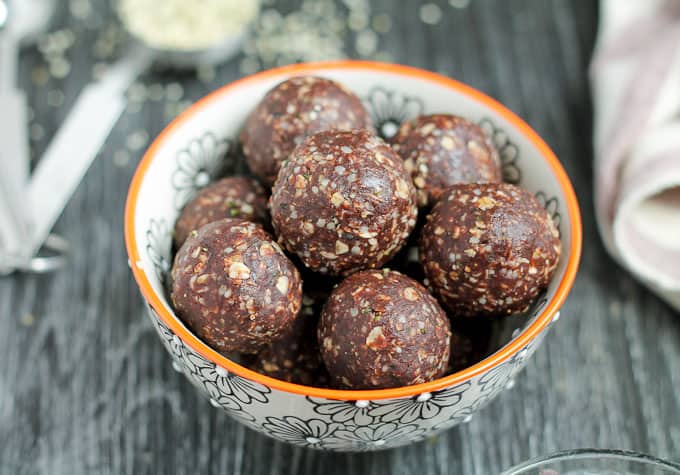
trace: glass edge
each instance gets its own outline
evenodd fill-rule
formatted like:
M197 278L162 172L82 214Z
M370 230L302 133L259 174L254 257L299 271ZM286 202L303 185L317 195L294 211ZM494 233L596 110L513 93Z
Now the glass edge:
M547 456L537 457L524 462L500 473L500 475L515 475L520 471L535 468L539 468L541 464L566 460L586 459L592 457L608 458L615 459L636 461L646 463L656 464L661 468L665 468L674 470L680 475L680 465L660 458L632 451L607 449L573 449L558 452Z

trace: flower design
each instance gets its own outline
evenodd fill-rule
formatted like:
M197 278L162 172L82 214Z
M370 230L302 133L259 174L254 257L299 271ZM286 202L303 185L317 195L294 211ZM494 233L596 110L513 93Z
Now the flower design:
M232 397L231 393L226 393L219 388L218 388L216 382L204 380L203 385L209 396L212 405L226 410L241 410L242 408L241 404L236 398Z
M478 401L474 402L475 407L472 405L459 409L453 412L448 418L443 421L438 423L433 426L433 430L435 431L448 429L460 424L470 422L472 418L473 414L477 409Z
M313 411L322 416L330 416L331 420L338 423L361 426L373 423L373 417L368 413L376 405L370 401L361 400L355 401L338 401L318 400L308 396L307 400L314 405Z
M152 324L159 334L161 338L162 343L170 350L169 342L171 341L174 335L169 329L161 320L154 309L149 303L145 301L147 309L151 318Z
M163 283L171 267L171 263L168 257L170 255L171 233L168 225L165 219L158 219L160 220L151 219L146 234L147 243L146 247L146 251L153 266L157 277Z
M560 223L561 225L561 215L559 211L559 202L557 197L548 198L547 193L540 191L535 194L536 198L539 202L546 210L551 217L557 228L561 237Z
M379 135L384 139L389 139L396 133L401 123L408 119L424 113L424 102L419 98L402 94L376 86L370 90L365 100L374 125Z
M500 156L503 179L506 183L517 184L521 182L521 171L517 165L519 150L517 146L510 139L506 132L496 127L489 118L483 118L478 124L487 134L491 139L498 151Z
M192 351L186 353L184 359L191 371L200 378L209 394L213 388L221 395L234 398L242 404L250 405L255 401L267 404L268 400L267 394L271 392L270 388L250 380L240 377L229 372L225 369L210 362L198 354Z
M213 407L224 410L229 416L246 425L253 428L257 428L256 419L254 416L244 409L238 401L233 398L227 396L219 391L216 386L211 383L204 385L210 396L209 402Z
M460 402L464 393L468 390L471 385L468 381L464 383L448 388L430 393L423 393L417 396L410 398L399 399L382 404L376 402L377 406L369 411L369 415L379 417L381 422L389 422L398 421L403 424L407 424L420 419L425 420L437 417L443 408L454 406Z
M193 385L208 393L211 405L224 410L233 418L253 428L257 428L256 418L242 407L242 403L249 404L253 399L262 402L268 401L264 394L270 393L270 389L236 376L229 374L226 381L216 374L220 371L209 371L214 365L184 344L160 319L153 308L146 303L154 326L161 338L162 343L171 354L174 367L185 374ZM202 377L203 373L214 374L215 378L209 380Z
M232 418L250 428L258 430L260 426L257 424L255 416L254 416L242 408L239 410L232 410L226 409L226 413ZM215 404L210 403L215 407Z
M214 133L206 132L200 138L191 140L187 147L179 151L176 157L177 168L173 173L171 178L173 186L177 192L175 196L175 207L180 210L195 194L199 189L204 187L219 175L224 164L224 158L233 148L231 139L218 139Z
M173 369L186 374L185 370L186 366L182 357L183 350L181 346L178 347L178 342L174 334L170 330L162 321L153 308L146 302L147 309L153 325L160 338L162 344L171 356ZM192 383L196 384L192 379Z
M341 441L346 441L350 443L353 450L362 451L366 451L387 448L418 438L426 431L414 424L402 425L392 422L373 426L364 426L351 429L338 429L333 436ZM391 441L401 441L396 443Z
M227 397L219 392L216 387L208 385L205 386L209 393L210 399L210 404L214 407L225 410L230 416L245 423L251 423L255 421L255 417L243 409L239 402L232 398Z
M531 344L528 344L520 350L511 358L510 363L512 367L513 371L521 369L524 365L526 360L530 354L530 350Z
M318 419L311 419L306 421L294 416L285 416L281 418L273 417L267 417L265 422L262 427L269 435L280 440L302 446L316 448L321 448L327 446L330 441L331 437L336 431L339 425L334 423L328 424L322 420Z
M504 388L510 388L515 385L513 378L517 372L521 370L525 365L527 360L531 353L532 344L531 342L515 353L506 363L492 369L481 377L478 383L483 396L479 405L480 406L490 399Z

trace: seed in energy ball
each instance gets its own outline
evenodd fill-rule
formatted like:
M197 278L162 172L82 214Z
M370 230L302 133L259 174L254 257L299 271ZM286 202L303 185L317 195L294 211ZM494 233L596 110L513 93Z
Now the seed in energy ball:
M379 267L397 252L407 239L416 222L417 208L414 188L400 158L381 140L366 130L324 131L308 137L291 155L281 168L270 199L272 223L280 243L291 252L295 253L308 268L324 274L345 275L358 270Z
M417 189L419 206L423 207L433 205L448 186L459 183L502 182L502 175L498 151L484 131L476 124L458 116L441 114L419 116L403 124L395 135L390 140L394 149L404 160L407 170L411 175Z
M446 191L433 209L422 232L419 252L430 289L453 315L463 317L503 315L526 311L539 292L546 288L558 263L561 247L558 230L549 215L532 194L514 185L490 183L457 185Z
M321 360L317 338L317 329L322 299L317 298L312 294L303 291L301 312L291 328L264 350L258 354L251 368L263 374L286 381L298 384L317 387L327 387L329 383L329 376Z
M385 269L359 272L348 277L333 291L322 312L318 335L322 358L334 382L343 387L353 389L387 388L410 385L427 382L443 375L448 365L451 333L449 320L434 298L417 282L397 272Z
M264 189L257 181L244 177L229 177L220 180L200 190L196 196L184 206L175 224L174 243L178 249L191 232L198 229L204 225L225 218L238 218L265 225L268 217L267 204L267 197Z
M302 76L289 79L279 84L269 91L249 117L241 133L243 150L248 166L264 183L271 186L276 178L281 163L286 160L295 147L303 141L305 137L320 131L332 129L344 130L372 127L369 115L358 97L338 83L329 79L310 76Z
M177 253L172 270L171 297L176 313L196 335L213 348L221 352L255 353L261 350L292 327L300 309L301 301L301 281L299 273L277 244L259 225L242 220L226 218L206 225L191 233Z

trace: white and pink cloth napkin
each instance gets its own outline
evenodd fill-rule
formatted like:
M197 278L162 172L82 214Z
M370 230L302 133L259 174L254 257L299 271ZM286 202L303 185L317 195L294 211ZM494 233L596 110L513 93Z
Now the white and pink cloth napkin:
M674 307L680 311L680 0L601 0L600 28L590 72L595 113L594 142L596 159L595 168L595 202L597 219L603 239L609 251L623 266Z

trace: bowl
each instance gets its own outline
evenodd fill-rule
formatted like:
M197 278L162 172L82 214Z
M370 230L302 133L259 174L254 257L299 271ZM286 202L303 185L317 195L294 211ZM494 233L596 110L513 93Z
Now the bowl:
M594 449L579 449L559 453L525 462L503 473L502 475L680 475L680 465L669 462L650 456L627 451Z
M290 65L256 74L222 87L202 99L174 120L153 142L140 163L129 188L125 216L125 239L132 271L148 307L148 314L175 367L209 398L210 403L251 428L282 441L313 448L342 451L368 451L394 447L421 440L467 420L509 386L542 341L551 325L559 318L559 310L571 288L577 270L581 247L581 224L577 201L568 177L552 151L526 123L495 100L460 82L426 71L404 66L358 61ZM335 390L297 385L258 374L225 357L202 342L176 317L164 290L164 282L171 265L171 231L178 212L194 193L222 171L223 163L234 164L239 150L237 139L240 127L264 94L276 84L294 75L317 75L338 80L363 98L381 135L393 134L400 122L421 113L456 113L479 123L490 134L501 153L505 178L535 193L557 223L563 244L563 253L551 285L524 316L503 319L498 350L467 369L424 384L380 390Z

